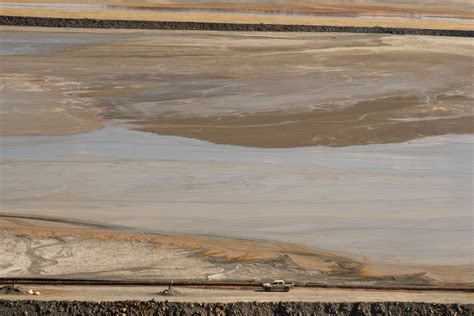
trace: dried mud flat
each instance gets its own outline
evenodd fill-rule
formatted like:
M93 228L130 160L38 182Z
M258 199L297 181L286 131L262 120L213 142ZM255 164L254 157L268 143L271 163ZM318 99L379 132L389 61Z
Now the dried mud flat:
M66 279L117 280L204 281L222 281L227 280L260 282L281 278L302 284L315 283L332 284L390 286L467 286L467 283L453 283L452 279L436 280L427 276L430 271L442 270L442 267L425 267L425 272L390 275L371 274L364 263L343 255L320 251L307 247L284 243L204 236L166 235L135 232L117 228L105 229L103 225L51 219L11 216L1 216L0 221L1 236L0 247L0 277L50 277ZM449 272L457 274L457 278L467 279L468 270L448 268ZM399 265L399 272L408 268Z
M175 280L223 280L227 279L244 280L268 280L278 276L297 281L311 281L344 278L349 274L357 281L365 281L363 276L356 277L363 269L363 265L355 260L328 253L318 252L306 247L288 244L203 236L178 236L102 230L83 224L79 226L56 221L52 222L25 218L1 217L2 240L0 244L2 268L1 275L6 276L42 277L51 276L63 278ZM400 277L410 282L426 284L430 281L419 275ZM387 278L387 283L393 283L391 278Z
M64 224L59 221L52 222L17 218L3 217L1 249L2 275L7 276L106 279L159 280L182 280L263 279L269 279L273 276L284 275L289 278L303 280L320 272L300 267L291 260L292 256L303 259L323 271L345 273L359 270L362 265L352 260L324 253L314 253L310 248L275 243L202 236L180 236L138 233L98 229L93 226Z

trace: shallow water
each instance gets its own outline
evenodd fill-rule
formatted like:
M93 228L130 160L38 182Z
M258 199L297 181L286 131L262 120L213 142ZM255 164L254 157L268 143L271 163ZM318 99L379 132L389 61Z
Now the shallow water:
M46 161L76 155L86 155L96 157L109 157L120 160L132 159L137 160L208 161L242 163L258 163L275 164L282 163L290 165L316 166L320 168L366 173L382 173L399 175L404 172L412 174L444 176L462 176L471 171L474 140L472 135L450 135L426 138L399 144L372 145L337 147L305 147L285 149L263 149L226 145L218 145L194 139L172 136L164 136L129 130L119 127L109 126L101 130L88 133L66 136L23 136L1 137L3 159L19 161L23 160Z
M70 136L2 137L2 211L94 220L148 230L182 233L213 234L249 238L269 239L301 243L315 247L395 262L439 264L471 264L472 204L473 137L469 135L451 135L430 138L399 144L352 146L340 148L310 147L291 149L259 149L213 144L197 140L138 132L110 126L98 131Z

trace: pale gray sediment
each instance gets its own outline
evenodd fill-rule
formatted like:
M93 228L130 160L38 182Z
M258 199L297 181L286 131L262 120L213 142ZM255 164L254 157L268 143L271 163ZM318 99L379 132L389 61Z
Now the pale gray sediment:
M457 242L471 238L470 207L472 200L472 135L447 135L398 144L338 147L308 147L288 149L260 149L217 145L197 140L139 132L110 126L99 131L67 136L1 137L3 151L2 182L4 193L1 206L10 214L34 214L90 220L149 231L236 236L246 236L251 239L283 240L316 248L355 253L384 260L388 258L402 262L471 265L469 245ZM290 206L294 212L287 213Z
M445 304L385 302L377 303L328 303L314 302L310 303L304 302L251 302L217 303L163 302L147 301L149 302L131 301L105 302L51 301L10 301L2 300L0 304L0 315L45 315L62 315L66 314L83 315L216 315L362 315L472 315L474 304Z
M263 32L313 32L356 33L369 33L386 34L409 35L445 36L466 37L474 37L474 31L468 30L421 29L415 28L375 27L339 26L319 25L308 25L272 24L224 23L202 22L149 21L127 20L109 20L78 18L59 18L8 16L4 15L0 17L0 25L17 26L42 27L92 28L133 29L179 30L239 31Z

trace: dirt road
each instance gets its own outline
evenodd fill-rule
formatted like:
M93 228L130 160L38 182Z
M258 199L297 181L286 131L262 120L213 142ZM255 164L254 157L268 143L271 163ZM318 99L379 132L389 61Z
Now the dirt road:
M26 295L0 295L0 299L15 300L31 299L36 300L62 300L99 301L138 300L143 301L156 300L154 301L166 300L174 302L206 302L210 303L251 302L299 301L304 302L381 302L388 301L411 302L448 303L471 304L474 300L474 293L446 292L400 291L353 290L331 289L319 289L297 288L287 293L275 292L262 292L257 290L187 288L183 287L174 287L180 294L176 296L162 296L158 293L167 287L130 286L51 286L29 285L21 287L26 290L30 288L42 294L38 296Z

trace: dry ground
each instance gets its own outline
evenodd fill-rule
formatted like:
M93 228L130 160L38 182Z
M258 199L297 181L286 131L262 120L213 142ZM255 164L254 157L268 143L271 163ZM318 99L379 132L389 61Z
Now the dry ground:
M167 300L173 302L216 302L220 303L235 302L264 302L287 301L312 302L381 302L386 301L409 302L416 302L473 304L474 293L445 292L397 291L351 290L329 289L308 289L300 288L292 290L288 293L269 293L252 290L206 289L175 287L181 294L177 296L162 296L158 294L165 287L149 287L137 286L131 287L109 286L60 286L26 285L20 287L26 290L30 288L40 292L41 296L21 295L0 295L0 299L13 300L68 300L89 301L148 300Z

